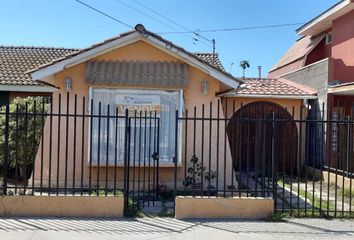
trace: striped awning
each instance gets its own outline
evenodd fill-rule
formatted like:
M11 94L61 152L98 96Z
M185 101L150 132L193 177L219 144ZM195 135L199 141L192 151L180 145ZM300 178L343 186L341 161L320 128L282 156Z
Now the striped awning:
M188 65L183 63L173 62L147 61L88 61L86 67L86 75L85 81L90 84L111 85L136 86L160 87L177 88L184 88L188 83Z

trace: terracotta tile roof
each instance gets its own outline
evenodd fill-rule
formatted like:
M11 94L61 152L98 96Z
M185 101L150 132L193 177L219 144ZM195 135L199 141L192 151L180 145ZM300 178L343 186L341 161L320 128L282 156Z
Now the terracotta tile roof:
M275 71L276 70L297 60L304 57L315 48L325 36L324 34L321 34L315 37L307 36L300 39L287 51L271 69L269 72Z
M283 79L251 79L247 78L249 79L245 79L245 83L240 85L240 87L232 92L238 95L256 95L263 96L261 95L283 96L303 96L316 95L316 91L312 89L307 87L282 78Z
M199 57L195 54L188 51L183 48L178 46L167 40L163 38L159 35L154 33L147 30L145 30L142 34L146 34L150 35L172 47L173 47L179 50L203 63L208 65L216 70L238 82L242 82L242 79L237 78L225 71L223 67L221 68L222 65L217 63L218 64L213 64L212 62L212 58L204 56ZM137 32L137 30L132 30L111 38L95 44L90 46L71 53L59 58L38 66L28 71L31 73L39 70L59 62L73 57L90 50L116 40L122 37L126 36L135 32Z
M225 71L225 70L221 62L217 53L215 55L213 59L213 53L194 53L197 57L203 60L212 64L222 70Z
M14 46L0 46L0 84L7 85L44 85L40 83L32 80L30 74L26 73L27 71L47 62L78 50L74 49L59 48L47 47L36 47Z

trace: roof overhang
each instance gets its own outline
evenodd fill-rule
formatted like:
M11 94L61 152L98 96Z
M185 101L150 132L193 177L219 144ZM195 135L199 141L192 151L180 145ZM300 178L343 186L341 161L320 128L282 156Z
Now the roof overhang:
M328 94L339 95L348 95L346 96L354 95L354 82L350 82L352 83L346 83L334 86L331 86L327 88L327 92Z
M314 36L332 27L332 22L336 19L344 15L353 10L354 10L354 5L353 0L343 0L338 3L316 17L304 25L297 29L297 34L301 36Z
M315 95L266 95L248 94L240 94L233 92L226 92L228 93L223 93L216 96L221 97L228 97L247 98L251 98L278 99L317 99L317 96Z
M19 92L48 92L48 93L57 91L58 90L56 87L48 86L29 85L11 85L3 84L1 85L0 86L0 91L4 91Z
M84 62L103 54L141 40L177 58L198 69L228 86L235 89L242 81L234 78L206 64L191 56L181 49L158 38L150 34L145 34L135 31L111 41L90 49L70 58L62 60L34 71L30 73L33 80L40 80L55 74L66 69Z

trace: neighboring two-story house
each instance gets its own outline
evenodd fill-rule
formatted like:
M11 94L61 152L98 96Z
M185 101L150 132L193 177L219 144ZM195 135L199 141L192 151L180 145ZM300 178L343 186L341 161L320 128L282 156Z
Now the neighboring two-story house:
M345 102L343 97L345 96L349 103L354 92L354 0L343 0L305 24L297 30L297 34L301 37L281 58L273 67L268 74L268 78L285 78L311 87L317 90L318 96L318 100L313 101L318 102L317 109L325 102L325 109L332 100L336 106L337 99L342 99L339 103L340 107L344 106ZM313 103L313 107L317 107ZM350 108L348 108L347 115Z
M310 117L338 119L343 120L347 120L353 117L353 109L352 104L354 92L354 0L343 0L338 3L305 24L297 30L297 34L301 37L281 58L273 67L268 74L268 78L284 78L307 86L317 90L318 99L308 101L311 108ZM343 126L338 124L328 131L320 127L314 129L316 137L315 142L321 142L321 139L329 139L332 146L333 155L337 158L344 159L343 155L353 151L352 145L349 150L349 148L340 144L342 139L349 137L352 130L347 131ZM312 147L315 156L321 156L322 150L314 145Z

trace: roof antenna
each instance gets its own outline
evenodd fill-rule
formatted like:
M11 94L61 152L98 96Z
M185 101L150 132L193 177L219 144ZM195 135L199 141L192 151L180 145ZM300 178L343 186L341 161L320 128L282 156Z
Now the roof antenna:
M213 55L212 60L212 64L215 65L215 39L212 39L213 49Z

